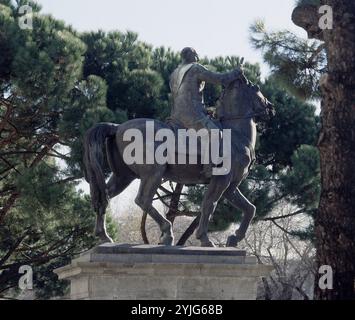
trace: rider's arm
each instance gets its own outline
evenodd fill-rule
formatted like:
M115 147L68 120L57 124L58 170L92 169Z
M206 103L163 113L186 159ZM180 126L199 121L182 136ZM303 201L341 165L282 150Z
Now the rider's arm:
M204 81L208 83L227 85L231 82L237 79L240 75L240 70L238 69L228 73L221 73L211 72L201 65L196 65L197 70L198 74L198 78L200 81Z

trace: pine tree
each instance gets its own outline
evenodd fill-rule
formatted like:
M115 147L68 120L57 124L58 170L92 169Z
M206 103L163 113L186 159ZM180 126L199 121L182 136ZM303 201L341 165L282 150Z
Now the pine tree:
M342 0L338 1L328 0L317 1L303 0L298 2L292 16L293 22L307 31L309 40L302 40L287 33L268 33L254 26L254 44L265 51L265 59L272 67L277 77L295 92L301 90L305 98L321 97L321 127L319 140L317 145L320 153L321 183L321 194L319 208L315 216L315 231L318 267L328 265L332 267L334 274L334 288L330 290L322 290L318 285L318 279L316 279L315 287L316 299L355 299L354 283L355 279L355 235L354 186L355 180L353 163L355 148L354 138L355 118L354 92L355 82L355 61L354 57L355 45L355 5L353 1ZM319 23L323 16L319 12L320 5L327 5L326 11L333 16L333 24L329 27L330 22L328 18L328 28L321 28Z
M81 178L80 163L74 156L78 150L74 148L80 145L80 134L94 123L104 120L114 120L114 114L105 107L106 93L106 86L102 79L95 77L82 78L83 57L86 47L73 30L62 23L48 16L41 15L39 6L32 2L18 1L16 5L2 0L0 6L0 183L0 296L6 296L11 288L17 288L20 266L29 265L33 268L35 289L39 298L62 294L67 285L58 281L53 273L53 269L69 262L71 257L94 246L97 240L93 237L94 216L88 197L76 192L76 179ZM34 10L32 30L21 30L18 23L18 6L28 2Z

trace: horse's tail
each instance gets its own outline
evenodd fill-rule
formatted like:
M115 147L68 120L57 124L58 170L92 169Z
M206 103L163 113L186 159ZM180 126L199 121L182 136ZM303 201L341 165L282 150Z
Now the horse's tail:
M85 133L84 140L84 155L83 159L84 165L84 175L86 180L90 185L90 192L93 206L96 211L103 215L108 204L108 197L107 188L105 180L104 168L105 166L106 140L115 136L119 125L108 123L100 123L90 129Z

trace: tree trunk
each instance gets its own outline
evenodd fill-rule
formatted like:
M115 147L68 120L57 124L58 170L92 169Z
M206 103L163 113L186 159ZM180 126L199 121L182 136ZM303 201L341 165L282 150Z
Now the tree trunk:
M321 80L322 98L322 125L319 143L319 147L321 162L322 190L319 208L315 218L315 230L318 267L325 265L331 266L333 270L333 290L322 290L319 286L319 279L322 275L317 276L315 286L315 298L324 300L355 299L355 0L322 0L322 5L329 5L333 10L333 29L321 31L315 24L321 17L316 6L314 11L305 6L298 7L294 10L292 18L294 23L304 28L310 37L324 40L327 52L328 70ZM319 32L314 32L317 27ZM309 17L313 14L318 16Z
M334 12L334 20L333 29L323 32L328 56L328 73L321 79L321 85L323 97L322 106L322 125L319 146L321 162L322 186L321 198L318 212L315 219L315 230L318 267L328 265L332 267L334 274L333 290L321 290L316 279L315 292L316 299L355 299L355 2L347 0L327 0L325 4L330 5Z

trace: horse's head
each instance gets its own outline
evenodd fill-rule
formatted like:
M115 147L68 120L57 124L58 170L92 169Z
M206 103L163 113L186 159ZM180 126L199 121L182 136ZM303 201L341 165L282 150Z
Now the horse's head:
M254 118L266 120L275 115L275 110L273 105L261 92L259 86L252 83L247 79L241 70L241 75L225 89L222 100L220 114L221 118L225 120L244 119Z

